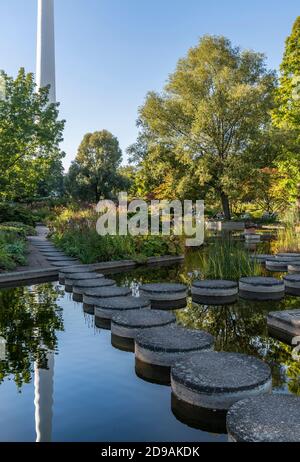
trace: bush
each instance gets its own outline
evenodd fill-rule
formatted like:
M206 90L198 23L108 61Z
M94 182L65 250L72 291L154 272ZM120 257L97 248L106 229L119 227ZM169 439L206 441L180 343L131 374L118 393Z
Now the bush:
M97 216L93 211L88 209L83 211L76 212L66 208L57 219L49 224L51 231L52 239L57 247L61 249L68 255L80 259L82 263L93 263L101 261L106 261L126 259L133 259L139 262L143 262L150 256L177 255L183 252L182 240L178 237L172 236L113 236L109 235L105 236L99 236L96 231L96 224Z
M30 226L35 226L37 221L34 216L32 212L27 208L23 206L9 203L0 203L0 223L10 222L14 222L23 223Z
M5 222L0 225L0 229L3 229L4 227L12 229L16 229L15 230L20 232L21 235L26 236L34 236L37 234L35 228L32 226L27 225L23 223L17 222Z
M18 265L26 265L26 259L25 255L27 250L26 237L25 231L22 228L5 226L0 226L0 270L10 270L14 269Z

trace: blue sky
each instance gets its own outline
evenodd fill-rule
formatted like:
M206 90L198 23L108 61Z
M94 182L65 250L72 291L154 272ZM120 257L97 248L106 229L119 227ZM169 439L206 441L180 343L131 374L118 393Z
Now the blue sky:
M188 48L196 44L199 37L206 33L228 36L234 44L267 54L269 67L277 69L281 61L285 38L289 35L294 20L300 13L299 0L252 0L247 2L237 0L55 0L56 16L57 97L61 104L61 116L67 120L63 148L67 154L64 164L68 167L84 134L88 132L105 128L118 137L125 156L125 148L135 141L137 133L136 122L138 107L143 103L147 90L161 90L169 74L174 70L178 58L184 56ZM22 65L28 71L35 71L37 0L0 0L0 68L13 76Z

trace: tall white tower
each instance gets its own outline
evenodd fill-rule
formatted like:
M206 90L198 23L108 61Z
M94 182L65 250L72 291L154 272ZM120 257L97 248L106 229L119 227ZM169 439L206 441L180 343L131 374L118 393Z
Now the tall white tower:
M54 19L54 0L38 0L38 19L37 42L37 51L36 74L36 81L38 88L41 88L50 85L49 99L50 103L56 103L56 92L55 69L55 42Z

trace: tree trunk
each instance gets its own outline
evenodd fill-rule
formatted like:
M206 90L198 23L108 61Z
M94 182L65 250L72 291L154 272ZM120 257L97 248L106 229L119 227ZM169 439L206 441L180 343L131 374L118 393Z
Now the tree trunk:
M227 195L225 193L221 192L220 194L221 198L222 206L226 221L227 220L231 220L231 216L229 203L229 199Z

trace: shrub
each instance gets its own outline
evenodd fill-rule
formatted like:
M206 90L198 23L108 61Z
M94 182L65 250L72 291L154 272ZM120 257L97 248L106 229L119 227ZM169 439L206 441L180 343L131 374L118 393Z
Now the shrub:
M27 250L26 238L26 234L23 228L4 226L0 226L0 270L10 270L14 269L18 265L26 265L26 259L25 255Z
M0 203L0 223L9 222L14 222L23 223L30 226L35 226L36 220L34 216L30 210L24 206L8 203Z

